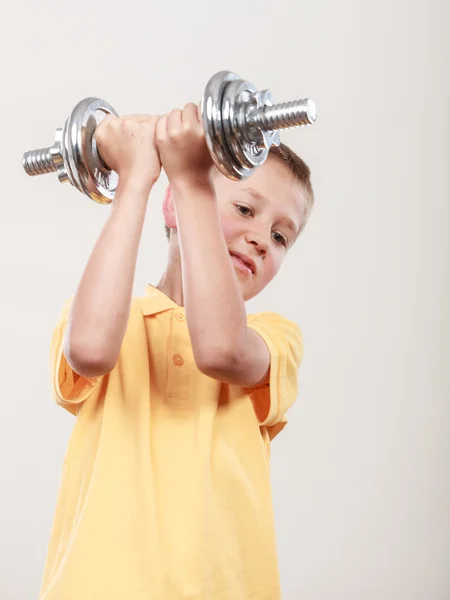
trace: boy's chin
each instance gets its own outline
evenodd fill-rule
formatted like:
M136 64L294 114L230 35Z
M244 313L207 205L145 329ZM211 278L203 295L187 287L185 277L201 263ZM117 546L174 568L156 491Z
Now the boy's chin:
M259 294L266 286L268 282L261 286L261 282L260 278L256 275L249 275L243 272L238 269L235 270L239 282L242 295L245 303L250 300ZM259 278L255 280L256 276Z
M240 282L240 286L242 295L244 302L246 302L250 300L259 294L261 290L255 286L249 286L248 283L246 285L244 282Z

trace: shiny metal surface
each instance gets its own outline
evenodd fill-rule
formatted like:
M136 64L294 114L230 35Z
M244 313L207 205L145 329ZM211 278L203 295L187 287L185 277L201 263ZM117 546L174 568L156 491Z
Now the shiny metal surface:
M236 80L228 85L224 93L222 104L224 137L233 157L235 171L240 179L246 178L266 160L270 147L274 144L279 144L279 137L278 133L253 126L249 126L247 116L249 108L257 111L262 105L272 105L270 92L266 90L258 92L254 86L245 81Z
M213 160L219 170L233 179L239 178L234 176L233 157L229 150L224 137L224 133L222 123L222 102L223 94L228 84L238 78L233 72L221 71L214 75L207 84L201 103L202 116L206 141Z
M295 127L304 127L315 123L317 117L315 103L310 99L303 99L295 101L277 104L275 106L263 105L251 114L247 114L247 123L258 128L277 130Z
M200 104L206 141L214 163L223 174L232 179L237 180L248 178L267 158L271 146L280 144L279 130L314 124L317 116L314 101L307 99L273 105L270 90L257 91L255 86L229 71L222 71L215 74L207 84ZM23 167L30 176L56 172L61 183L68 181L80 191L99 203L108 204L113 200L118 183L118 175L107 167L98 154L94 137L95 128L107 114L118 115L108 103L98 98L86 98L76 105L62 129L56 129L54 145L23 154Z
M94 137L94 130L107 114L113 114L118 116L115 110L105 101L95 98L86 98L77 104L66 121L63 128L56 130L55 141L52 147L25 153L23 157L23 166L26 172L32 176L56 171L61 182L69 182L80 191L98 203L109 204L113 199L118 183L118 175L107 167L99 157Z
M229 71L221 71L212 77L207 84L202 103L202 112L205 135L209 150L216 165L227 177L237 180L248 178L267 158L271 146L280 144L279 130L295 127L301 127L313 124L316 119L316 110L313 101L308 99L273 105L270 90L257 91L255 86Z

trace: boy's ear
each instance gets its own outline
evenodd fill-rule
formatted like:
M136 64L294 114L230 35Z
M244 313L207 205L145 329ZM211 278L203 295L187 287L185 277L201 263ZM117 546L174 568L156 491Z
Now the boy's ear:
M165 224L171 229L176 229L176 218L173 200L171 189L168 184L165 194L163 202L163 212Z

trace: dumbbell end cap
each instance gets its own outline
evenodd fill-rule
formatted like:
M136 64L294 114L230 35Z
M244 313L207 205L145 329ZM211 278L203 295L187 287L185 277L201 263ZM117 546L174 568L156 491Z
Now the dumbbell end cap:
M307 101L307 112L308 118L311 124L315 123L317 116L316 106L313 100L309 99Z

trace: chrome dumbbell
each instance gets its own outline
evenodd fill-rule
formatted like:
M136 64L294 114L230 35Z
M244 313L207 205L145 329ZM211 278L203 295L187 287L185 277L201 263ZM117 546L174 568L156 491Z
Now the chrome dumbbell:
M273 105L270 90L258 91L252 84L227 71L222 71L213 76L207 84L201 104L201 109L206 141L214 163L224 175L235 180L245 179L266 160L271 146L280 144L278 130L311 125L316 121L315 103L308 99ZM96 127L107 114L118 115L107 102L96 98L87 98L77 104L62 128L56 130L54 145L50 147L27 152L23 156L23 167L30 176L56 172L61 182L69 181L72 185L96 202L108 204L113 200L118 183L118 175L105 164L97 150L94 135Z
M279 130L310 125L316 121L316 110L314 102L309 99L297 100L292 102L273 104L270 90L258 91L250 82L241 79L232 72L222 71L213 76L207 84L202 101L202 114L206 140L212 157L219 170L229 178L237 180L249 177L267 158L271 145L280 145Z

